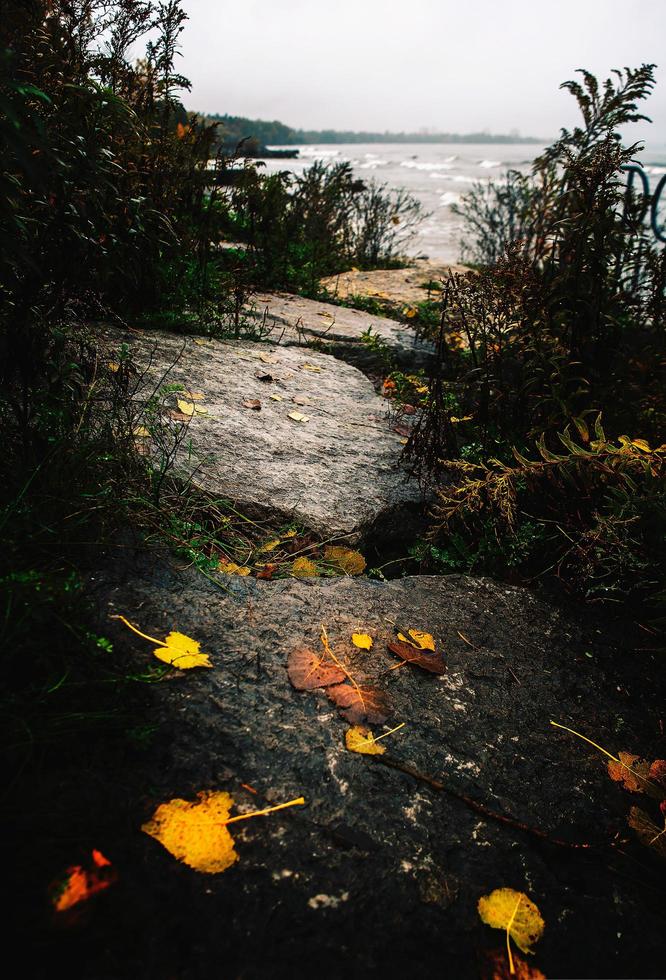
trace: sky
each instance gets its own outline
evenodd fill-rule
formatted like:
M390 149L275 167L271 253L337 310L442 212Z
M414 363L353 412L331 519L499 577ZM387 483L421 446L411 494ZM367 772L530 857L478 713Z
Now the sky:
M558 86L583 66L604 79L613 68L657 62L657 88L644 109L654 123L633 125L627 135L656 144L666 143L666 0L287 0L182 0L189 19L182 40L183 57L178 66L192 81L192 91L184 100L188 109L279 120L297 128L390 131L409 130L519 132L549 139L578 120L574 100Z

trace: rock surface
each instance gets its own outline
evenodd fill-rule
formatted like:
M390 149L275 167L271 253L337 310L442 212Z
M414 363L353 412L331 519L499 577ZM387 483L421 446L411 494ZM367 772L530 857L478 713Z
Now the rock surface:
M361 336L369 331L387 348L386 352L398 366L412 370L428 367L435 355L432 343L417 339L414 329L392 319L341 306L312 300L286 293L259 293L252 298L254 315L274 325L271 338L282 344L304 344L317 341L322 350L366 370L386 369L386 359L372 344L363 342Z
M120 943L138 962L186 980L214 975L257 977L477 977L486 950L504 950L504 934L481 924L475 908L480 896L504 885L527 892L546 919L546 932L530 961L548 976L661 976L666 964L648 854L633 854L640 846L610 847L616 832L627 838L627 795L609 780L599 752L549 725L551 717L610 746L639 747L656 724L658 705L631 706L630 679L617 684L618 659L588 631L523 590L465 577L414 577L388 583L349 579L268 583L228 578L218 587L190 572L142 560L115 579L108 571L90 583L105 633L132 652L139 672L151 661L150 646L107 617L120 611L157 638L176 628L196 638L212 658L214 669L176 674L150 690L149 718L159 733L135 778L142 788L143 810L135 816L137 828L158 804L175 796L193 799L200 789L226 789L243 811L304 795L308 805L233 826L240 861L220 876L200 875L179 864L153 840L138 834L124 894L141 895L130 908L112 893L96 941L103 950ZM345 725L323 691L294 691L286 673L288 654L304 642L317 651L323 622L335 652L353 673L363 672L388 693L393 707L387 725L407 724L383 743L393 758L553 837L600 844L589 850L567 849L482 816L464 803L411 776L344 748ZM441 678L406 666L398 670L384 643L394 634L390 621L431 632L449 665ZM375 637L371 652L353 648L350 634L359 629Z
M339 299L345 299L353 295L361 295L376 299L389 305L408 305L413 306L427 299L436 300L440 294L437 290L429 291L425 286L430 282L438 283L447 278L450 273L460 273L468 271L465 266L445 264L428 260L415 260L408 268L367 271L353 270L321 279L321 286Z
M402 436L392 430L387 402L376 394L371 383L360 371L331 356L308 350L263 344L206 340L158 332L108 330L104 335L111 351L126 343L140 374L134 397L141 403L166 384L182 388L163 397L165 405L178 409L178 399L188 401L187 390L201 396L191 419L181 416L176 426L186 425L176 453L176 469L206 491L235 500L243 513L298 522L325 538L344 538L350 544L371 533L377 521L388 538L410 508L416 510L422 498L418 487L399 467Z

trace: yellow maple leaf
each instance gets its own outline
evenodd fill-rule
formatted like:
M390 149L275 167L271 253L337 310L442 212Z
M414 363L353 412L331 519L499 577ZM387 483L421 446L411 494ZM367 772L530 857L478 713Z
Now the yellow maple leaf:
M370 635L361 633L352 633L352 641L357 648L361 649L370 650L373 645L373 640Z
M419 649L426 649L435 652L435 645L434 640L431 634L412 629L408 629L409 636L405 637L402 633L398 633L398 639L411 645Z
M366 560L360 552L341 546L330 545L325 547L324 552L324 557L342 571L342 573L353 576L361 575L366 567Z
M159 806L149 821L142 825L142 830L157 840L175 857L195 870L212 874L223 872L238 860L233 838L227 828L228 824L263 815L292 806L306 804L303 797L261 810L229 818L230 810L234 803L233 799L227 792L209 791L200 791L195 801L174 799Z
M378 755L384 754L386 750L384 746L377 744L371 731L363 726L357 725L348 729L345 734L345 743L348 750L354 752L361 754Z
M319 577L319 571L316 564L306 557L299 557L293 561L291 569L291 574L296 577L300 578Z
M122 615L115 615L110 618L118 619L137 635L157 645L153 652L158 659L180 669L190 669L196 667L205 667L209 668L213 667L208 654L200 653L200 644L191 638L179 632L170 632L166 638L162 641L143 633L135 627Z
M511 973L515 973L514 969L509 939L511 938L521 951L528 954L533 952L532 947L542 936L545 924L537 906L523 893L510 888L500 888L480 898L478 904L478 910L481 920L491 927L506 930L506 941Z

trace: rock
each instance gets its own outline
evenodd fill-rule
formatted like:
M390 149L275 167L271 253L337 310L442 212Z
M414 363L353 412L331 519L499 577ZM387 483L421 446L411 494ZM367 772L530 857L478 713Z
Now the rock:
M270 345L185 338L162 332L118 331L107 329L103 335L110 350L126 343L140 373L135 398L141 403L166 385L181 388L160 399L178 412L175 430L164 432L168 448L176 448L175 469L203 490L235 500L244 514L299 522L326 539L342 538L350 544L372 533L378 523L387 538L400 527L407 511L418 509L422 500L418 485L399 468L402 437L391 429L388 402L376 394L371 383L360 371L330 356L307 350ZM178 400L187 402L187 390L202 397L190 404L191 420L178 409ZM178 445L173 441L181 428Z
M640 876L616 874L610 842L618 832L627 838L625 797L606 775L604 758L588 745L548 725L551 717L609 746L640 748L656 729L658 698L632 706L625 672L622 690L617 683L621 658L595 644L595 634L524 590L462 576L408 578L388 583L348 579L268 583L227 578L222 589L194 573L144 561L125 577L106 572L89 584L100 610L99 630L112 637L115 650L130 649L138 674L151 662L151 646L106 616L120 612L156 638L175 628L199 640L214 662L213 670L175 674L149 691L148 715L160 732L135 776L146 812L175 795L191 799L203 788L229 791L242 811L305 796L307 805L233 826L239 862L220 876L195 875L146 836L125 875L125 894L140 880L142 907L130 913L142 923L140 943L184 980L209 976L211 963L223 964L228 976L442 976L465 980L478 977L478 958L487 950L503 947L504 935L481 925L475 908L479 897L503 885L526 891L539 907L547 926L532 963L549 976L642 976L641 963L649 963L655 977L664 963L660 911L651 892L642 902ZM344 745L346 725L323 691L295 691L286 670L290 651L304 643L319 651L322 622L336 654L353 674L363 673L388 693L393 707L386 727L405 721L405 727L385 740L386 757L351 754ZM394 631L390 621L432 633L449 666L443 677L396 665L384 644ZM601 844L590 850L567 849L483 816L454 797L384 763L387 757L553 837ZM375 638L372 652L353 648L350 634L361 627Z
M320 285L340 300L356 295L364 296L375 299L389 308L396 306L414 306L427 299L435 301L439 298L440 291L426 288L429 283L440 284L451 273L461 273L469 271L466 266L445 264L428 260L415 260L407 268L369 271L352 270L322 279Z
M261 292L252 298L251 307L256 318L265 319L268 325L274 324L270 338L282 344L305 344L317 341L322 350L366 370L387 370L387 359L404 369L411 370L428 367L434 359L434 347L430 342L418 339L413 329L392 319L337 305L311 300L295 295L283 293L266 294ZM376 342L365 342L360 338L369 331Z

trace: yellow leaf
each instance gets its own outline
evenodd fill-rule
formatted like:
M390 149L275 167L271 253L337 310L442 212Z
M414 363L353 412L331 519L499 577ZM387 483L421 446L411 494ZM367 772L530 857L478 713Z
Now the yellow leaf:
M196 392L186 391L187 398L193 401L199 401L204 399L204 394Z
M223 872L239 859L234 849L234 840L225 825L234 801L228 793L201 791L194 802L176 798L159 806L151 819L142 826L142 830L160 842L173 856L195 870L213 874Z
M197 667L212 667L208 654L200 653L200 643L179 632L170 632L164 642L164 646L154 649L154 655L164 662L180 669L189 669Z
M321 367L307 363L301 365L301 370L309 371L315 373L321 373L322 369Z
M429 388L428 385L423 385L416 387L415 391L419 394L424 394L429 392Z
M432 635L413 629L408 630L409 637L405 637L402 633L398 633L398 639L411 645L419 649L426 649L435 652L435 644Z
M366 567L366 561L362 554L357 551L341 546L335 546L331 545L324 548L324 557L333 564L337 566L343 573L353 576L361 575Z
M292 529L288 531L283 535L283 539L286 540L294 537L297 535L297 531Z
M207 415L207 409L197 407L193 402L183 400L178 398L177 402L179 410L185 415L191 417L196 414L199 415Z
M264 353L258 358L264 363L274 365L279 363L279 359L273 356Z
M251 569L247 566L240 566L233 562L228 562L220 561L219 566L219 570L228 574L234 574L242 576L247 576L251 574Z
M292 564L291 573L294 577L302 578L319 577L319 571L315 563L306 557L299 557L294 560Z
M115 373L120 369L120 363L118 362L110 361L107 363L107 367L110 372Z
M369 650L373 647L373 640L370 635L361 633L352 633L352 641L357 648Z
M260 553L261 552L269 552L274 550L280 543L280 539L272 539L258 549Z
M282 401L284 397L278 394L272 394L268 396L271 400L278 401Z
M229 817L229 812L234 802L229 793L212 791L201 791L194 802L178 799L174 799L159 806L151 819L142 826L143 831L156 839L175 857L195 870L212 874L223 872L239 859L234 849L234 841L227 828L228 824L264 815L296 805L305 805L303 797L250 813Z
M133 429L133 435L139 438L145 438L150 437L150 432L148 428L144 426L138 426Z
M363 726L358 725L349 728L345 734L345 743L348 750L362 754L377 755L384 754L386 750L384 746L377 744L371 731Z
M505 930L510 967L510 973L514 972L512 957L509 940L510 937L521 951L529 954L533 952L532 947L541 937L544 931L545 923L536 905L523 893L510 888L495 889L490 895L480 897L478 904L478 912L483 922L494 928Z
M297 422L304 423L309 421L309 417L299 412L296 411L288 413L288 417Z
M458 418L460 417L451 416L450 420L452 424L456 424L468 421L473 420L473 415L468 415Z
M647 453L651 453L652 451L649 445L646 440L642 439L635 439L631 441L631 445L642 450Z
M416 317L418 311L413 307L405 307L402 311L403 315L410 319Z

